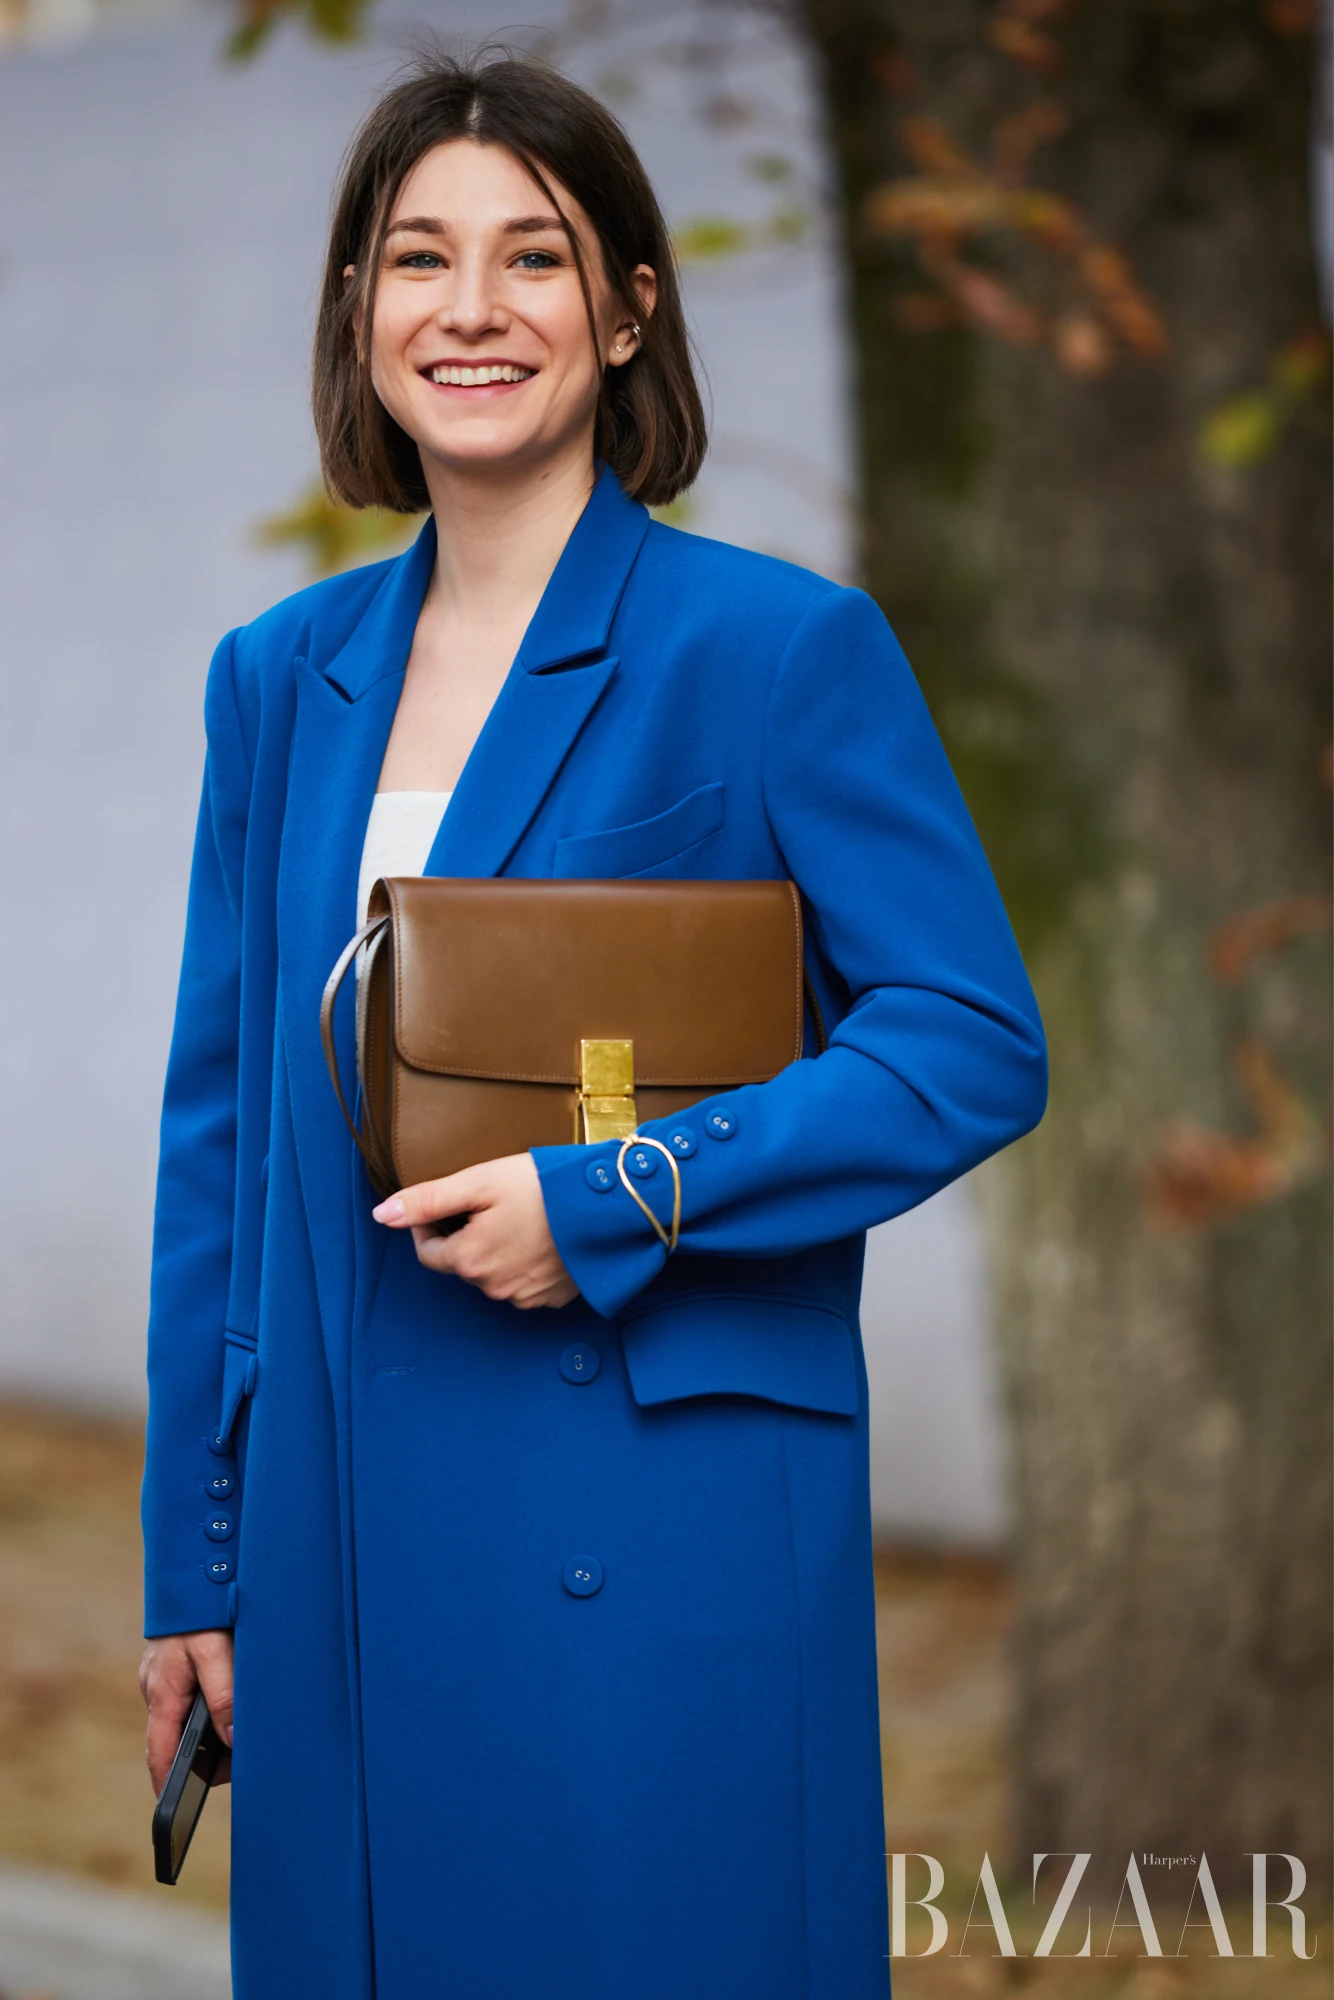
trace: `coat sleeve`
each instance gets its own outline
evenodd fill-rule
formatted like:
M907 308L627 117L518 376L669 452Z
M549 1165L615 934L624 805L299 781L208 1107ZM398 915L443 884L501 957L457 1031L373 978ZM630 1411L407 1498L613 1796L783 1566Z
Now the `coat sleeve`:
M242 884L249 776L236 702L232 634L221 643L212 661L205 698L207 755L190 882L183 958L162 1110L153 1246L148 1343L149 1408L142 1504L145 1551L145 1632L148 1637L228 1625L231 1541L210 1540L204 1524L235 1508L235 1468L230 1453L211 1450L222 1406L225 1320L231 1261L236 1172Z
M651 1121L640 1129L664 1141L684 1125L698 1142L680 1164L683 1197L680 1248L693 1254L771 1257L848 1236L909 1209L1038 1123L1046 1101L1045 1046L1037 1008L993 878L912 672L877 605L859 590L833 589L808 611L787 645L771 686L763 755L765 805L777 843L803 896L814 950L847 991L848 1005L822 1056L793 1063L772 1081L713 1096L675 1119ZM617 1146L534 1148L551 1231L569 1273L597 1312L612 1317L658 1273L667 1254L619 1180L596 1172L597 1162L614 1163ZM665 1222L670 1217L670 1171L661 1159L658 1172L637 1185Z

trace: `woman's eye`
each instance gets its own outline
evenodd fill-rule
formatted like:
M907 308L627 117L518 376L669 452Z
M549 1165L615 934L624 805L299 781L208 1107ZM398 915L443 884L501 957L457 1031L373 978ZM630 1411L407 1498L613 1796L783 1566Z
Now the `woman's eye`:
M421 269L442 269L442 261L436 253L423 250L406 254L398 260L400 268Z
M516 259L516 266L521 269L534 270L542 270L554 268L560 260L550 252L539 250L530 250Z

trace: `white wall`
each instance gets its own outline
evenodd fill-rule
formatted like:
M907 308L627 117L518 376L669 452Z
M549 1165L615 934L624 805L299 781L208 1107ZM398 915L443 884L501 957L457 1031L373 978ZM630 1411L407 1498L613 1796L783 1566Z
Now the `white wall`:
M215 639L306 579L300 558L256 550L252 524L289 502L316 467L304 392L313 287L335 164L363 105L395 65L406 25L384 5L376 16L377 44L331 54L286 30L255 65L237 70L219 62L220 14L169 11L0 59L0 578L0 808L9 866L0 1052L7 1133L0 1218L0 1387L111 1405L139 1400L157 1103L167 1042L202 743L199 715L203 677ZM845 366L830 253L818 229L803 248L746 257L691 275L688 297L713 396L717 450L699 488L694 527L843 574L849 542L836 491L846 477ZM1001 1488L976 1235L966 1191L955 1190L872 1239L865 1308L876 1405L876 1514L886 1528L983 1540L998 1532ZM820 174L803 67L777 28L751 28L729 59L677 60L694 15L585 44L570 65L587 82L636 75L638 95L619 103L675 223L701 214L763 217L775 198L744 164L754 153L786 151ZM454 6L436 25L482 37L505 22L500 8ZM756 107L748 125L712 127L700 110L722 87Z

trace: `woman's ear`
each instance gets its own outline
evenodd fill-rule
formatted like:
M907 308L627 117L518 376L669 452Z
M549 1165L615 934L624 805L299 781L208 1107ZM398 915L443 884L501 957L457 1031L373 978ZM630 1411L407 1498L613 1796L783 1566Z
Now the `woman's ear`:
M652 268L645 264L640 264L631 272L631 280L639 310L639 319L645 322L650 319L656 307L658 289L656 275Z
M612 366L625 366L639 350L642 343L642 322L647 322L656 306L657 290L656 276L651 267L642 264L635 267L630 277L637 304L637 319L626 317L618 322L612 334L608 363Z

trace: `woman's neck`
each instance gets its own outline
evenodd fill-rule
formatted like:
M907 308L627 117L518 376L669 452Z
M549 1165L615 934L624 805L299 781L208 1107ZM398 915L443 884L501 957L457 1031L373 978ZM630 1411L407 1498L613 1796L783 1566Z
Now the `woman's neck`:
M490 468L475 473L430 466L426 469L437 533L437 557L430 588L435 615L450 627L476 630L511 623L522 606L525 624L540 598L590 494L595 478L588 446L553 463L508 474Z

